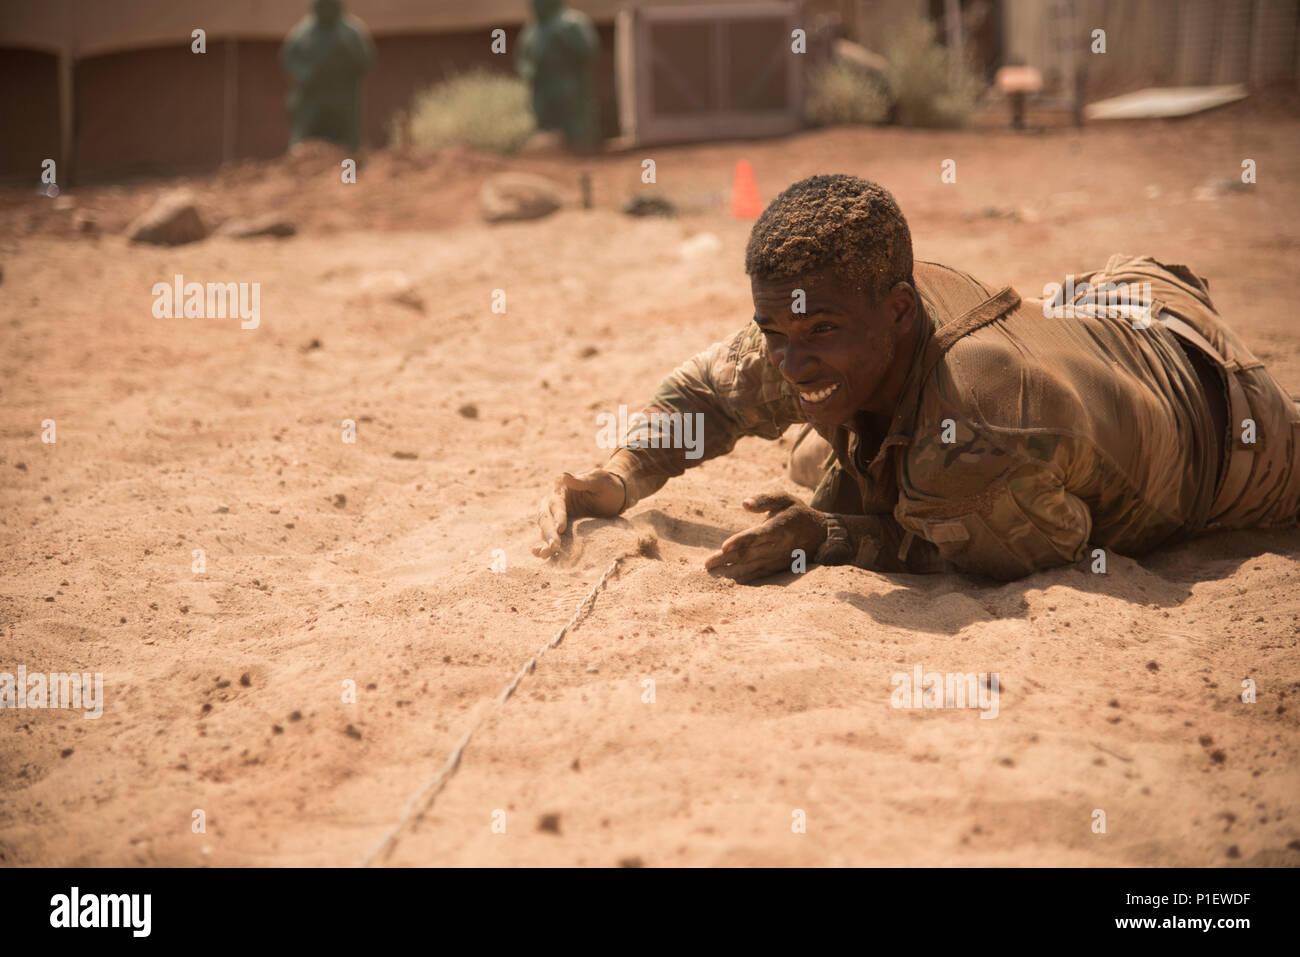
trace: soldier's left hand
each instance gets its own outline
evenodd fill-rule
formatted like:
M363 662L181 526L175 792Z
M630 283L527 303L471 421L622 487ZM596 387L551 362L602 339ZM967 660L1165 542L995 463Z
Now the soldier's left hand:
M827 524L823 514L782 491L753 496L743 502L744 509L753 512L766 512L768 516L765 522L729 537L718 550L706 559L705 568L744 583L791 568L794 549L802 549L809 560L827 539Z

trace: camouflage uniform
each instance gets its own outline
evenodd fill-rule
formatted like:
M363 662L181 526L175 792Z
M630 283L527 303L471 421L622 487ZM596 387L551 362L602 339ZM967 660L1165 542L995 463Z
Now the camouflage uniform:
M1300 408L1215 313L1204 281L1182 266L1166 266L1146 257L1115 257L1103 269L1074 281L1151 283L1153 322L1081 304L1072 318L1046 318L1043 300L1022 300L1010 286L995 293L970 276L937 264L917 262L914 273L925 317L900 401L887 435L872 435L865 422L819 430L835 453L810 504L824 512L872 516L873 539L860 542L854 564L885 570L957 570L1006 579L1083 559L1095 546L1133 555L1209 529L1292 525L1300 512ZM753 324L686 362L662 383L646 411L704 413L704 456L692 461L673 448L625 448L614 453L606 467L624 479L630 505L659 479L726 452L745 434L774 439L804 417L790 387L767 359L762 334ZM1208 354L1220 376L1229 423L1221 440L1189 345Z

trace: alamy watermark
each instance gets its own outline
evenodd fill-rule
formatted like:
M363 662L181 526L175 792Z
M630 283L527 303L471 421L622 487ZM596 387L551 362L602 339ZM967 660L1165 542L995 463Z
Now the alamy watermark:
M152 313L155 318L241 318L240 327L246 330L257 329L260 323L260 282L239 282L213 283L185 282L183 275L175 274L172 282L158 282L153 285L151 293L154 297Z
M1045 318L1054 319L1085 317L1121 318L1131 320L1135 329L1144 329L1149 327L1154 317L1151 312L1153 303L1151 283L1104 282L1096 285L1086 282L1076 285L1073 275L1067 275L1065 285L1053 282L1045 284L1043 288L1043 314Z
M50 926L56 928L123 928L131 930L134 937L148 937L151 932L151 893L111 894L82 893L78 886L72 886L68 894L57 894L51 897Z
M911 673L897 672L892 677L891 707L898 709L970 708L979 710L981 719L997 718L999 710L999 673L953 673L927 672L918 662Z
M617 413L604 412L596 415L596 424L600 427L596 437L597 445L603 449L629 448L636 449L660 449L665 448L686 449L685 458L695 460L703 456L704 413L672 413L653 411L648 415L642 412L629 413L626 405L619 405Z
M16 674L0 671L0 709L60 708L83 710L85 719L98 719L103 714L103 673L27 673L26 665L19 665Z

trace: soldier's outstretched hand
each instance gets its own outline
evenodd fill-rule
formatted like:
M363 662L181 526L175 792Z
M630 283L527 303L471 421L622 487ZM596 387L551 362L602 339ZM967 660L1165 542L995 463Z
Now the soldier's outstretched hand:
M621 512L625 499L624 483L612 473L601 469L594 469L579 475L565 472L555 480L553 490L542 500L538 522L543 542L532 548L533 554L542 558L550 558L561 550L561 536L570 522L582 517L611 517Z
M802 549L810 559L827 539L827 523L823 514L782 491L753 496L742 503L745 509L752 512L767 512L767 520L728 538L717 551L706 559L705 568L744 583L792 568L794 549Z

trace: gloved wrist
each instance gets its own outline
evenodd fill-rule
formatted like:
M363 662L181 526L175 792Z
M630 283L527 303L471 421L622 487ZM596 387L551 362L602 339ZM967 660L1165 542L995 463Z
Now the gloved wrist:
M854 559L855 551L852 537L847 527L837 515L825 514L826 540L818 549L814 557L816 563L824 565L841 565L848 564Z

